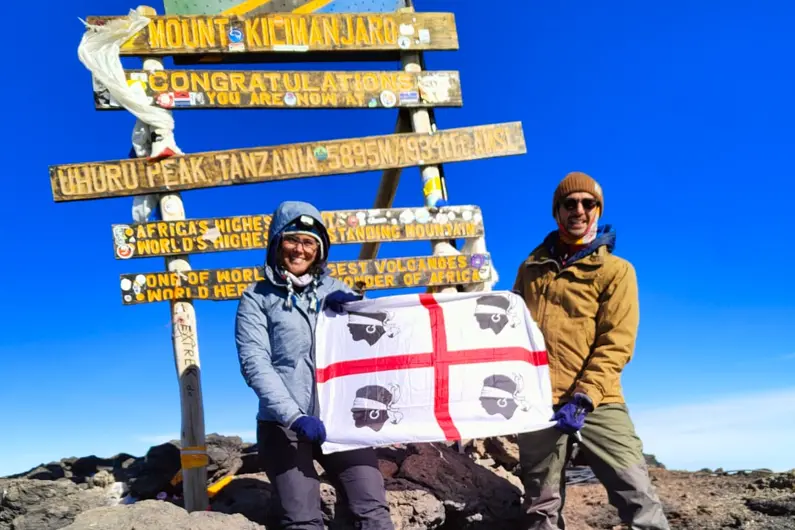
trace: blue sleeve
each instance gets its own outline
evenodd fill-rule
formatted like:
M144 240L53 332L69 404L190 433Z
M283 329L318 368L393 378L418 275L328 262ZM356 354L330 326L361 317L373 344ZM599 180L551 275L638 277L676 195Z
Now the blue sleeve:
M363 300L366 296L350 287L343 281L335 278L335 290L340 290L347 293L362 297Z
M267 317L258 303L252 290L248 289L242 293L237 310L235 322L235 337L241 372L248 386L252 388L260 400L284 426L288 427L302 413L290 394L278 373L274 370L271 360L271 352Z
M343 281L337 281L337 285L338 289L346 293L351 294L358 296L363 296L362 294L356 291L350 287Z

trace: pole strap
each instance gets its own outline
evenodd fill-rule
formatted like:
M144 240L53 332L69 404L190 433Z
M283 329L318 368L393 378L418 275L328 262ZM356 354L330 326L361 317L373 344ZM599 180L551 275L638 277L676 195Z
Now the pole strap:
M180 450L181 465L183 469L192 469L207 466L209 463L206 446L188 446Z

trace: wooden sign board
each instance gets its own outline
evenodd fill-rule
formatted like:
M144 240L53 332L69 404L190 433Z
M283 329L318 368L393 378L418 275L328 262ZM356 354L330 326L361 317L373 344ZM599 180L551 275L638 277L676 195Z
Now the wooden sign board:
M287 53L293 55L311 52L363 52L425 50L458 50L458 37L453 13L387 13L361 12L357 13L260 13L237 15L202 15L190 16L170 15L150 17L149 25L120 46L121 56L155 56L182 55ZM90 24L100 24L120 16L90 16L85 20Z
M455 71L428 71L416 73L397 71L248 71L213 70L164 70L148 73L142 70L124 70L129 85L138 84L143 88L152 105L173 110L251 108L282 108L286 109L327 108L381 108L462 107L462 98L459 73ZM124 108L115 101L105 87L95 81L94 86L95 107L99 110L118 110Z
M523 154L526 148L521 122L506 123L442 130L431 133L404 133L349 139L309 142L277 146L208 152L176 156L152 162L142 159L126 159L103 162L77 163L50 166L49 171L53 198L57 202L128 196L323 176L425 165L431 165Z
M394 12L406 7L406 0L164 0L165 15L233 15L293 12L294 13L319 13ZM180 55L173 58L175 65L184 65L202 63L235 63L244 62L240 54ZM398 59L393 52L376 52L367 55L371 58L378 56L384 60ZM362 60L361 56L341 59L352 52L341 52L334 54L337 60ZM259 59L279 62L279 54L267 54L268 56ZM323 60L322 51L320 57L311 60ZM317 53L306 52L307 57ZM242 54L250 58L254 54Z
M489 254L461 255L452 256L426 256L354 261L342 261L329 263L330 275L343 281L349 286L358 289L377 290L397 288L437 286L480 283L489 279L492 271ZM182 274L173 272L130 273L121 275L120 282L123 305L186 300L226 301L239 299L245 289L251 284L264 278L263 266L217 269L192 270Z
M115 259L144 258L266 248L271 214L256 215L125 224L112 225ZM425 208L402 208L331 211L320 213L327 227L331 244L350 244L470 238L479 237L484 234L482 215L479 206L446 206L433 212Z

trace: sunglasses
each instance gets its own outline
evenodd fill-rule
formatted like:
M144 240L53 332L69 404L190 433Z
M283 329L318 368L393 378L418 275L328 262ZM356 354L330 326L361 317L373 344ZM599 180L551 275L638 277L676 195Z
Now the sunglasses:
M578 204L582 204L583 207L587 212L593 209L600 204L597 200L588 198L582 199L568 198L562 201L562 205L567 211L572 211L576 209Z

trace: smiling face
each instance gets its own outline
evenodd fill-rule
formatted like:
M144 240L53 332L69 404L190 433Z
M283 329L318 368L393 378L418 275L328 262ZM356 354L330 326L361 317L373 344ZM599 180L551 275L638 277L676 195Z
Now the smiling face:
M592 224L598 212L598 203L594 196L586 192L576 192L568 195L561 200L558 207L558 218L560 223L567 232L573 236L580 237L584 235Z
M301 234L283 236L281 243L281 252L283 264L286 270L296 276L300 276L306 273L316 258L318 253L318 241L313 237Z

